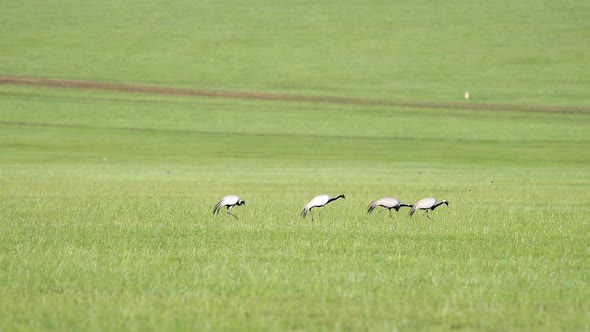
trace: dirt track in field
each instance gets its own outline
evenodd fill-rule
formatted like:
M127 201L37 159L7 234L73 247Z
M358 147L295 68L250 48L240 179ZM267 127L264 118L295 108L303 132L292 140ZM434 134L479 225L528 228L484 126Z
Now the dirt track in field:
M218 98L235 99L246 99L276 101L322 103L349 105L382 106L413 108L461 110L472 110L537 113L590 115L590 108L569 106L523 105L476 103L470 101L458 102L406 101L362 98L355 98L290 94L215 90L182 88L155 86L131 84L124 84L74 80L38 78L7 76L0 76L0 85L13 85L36 86L69 89L80 89L142 94L171 95Z

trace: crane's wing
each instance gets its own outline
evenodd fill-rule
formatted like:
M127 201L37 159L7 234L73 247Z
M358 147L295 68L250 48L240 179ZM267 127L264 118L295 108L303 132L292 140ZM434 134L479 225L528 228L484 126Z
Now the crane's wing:
M308 204L310 210L312 207L318 207L323 206L329 202L332 197L328 195L324 194L322 195L315 196Z
M329 200L331 197L328 195L323 194L325 195L319 195L315 197L309 202L304 206L304 208L301 213L304 219L309 212L312 208L322 206L326 204Z
M221 207L231 205L235 205L239 200L238 196L234 195L230 195L222 198L215 206L213 212L213 214L217 214Z
M413 205L410 212L410 216L414 214L417 209L428 209L432 207L435 203L437 201L433 198L429 197L420 200Z
M435 205L436 204L436 200L433 198L430 197L422 199L415 204L416 205L418 209L428 209Z
M393 208L399 205L400 203L399 199L388 197L386 198L382 198L380 201L380 205L381 205L388 208Z

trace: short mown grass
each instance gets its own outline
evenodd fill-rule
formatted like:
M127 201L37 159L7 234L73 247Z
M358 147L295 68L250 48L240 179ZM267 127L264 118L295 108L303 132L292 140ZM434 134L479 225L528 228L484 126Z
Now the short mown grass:
M102 0L83 4L72 1L33 2L5 1L0 12L0 75L47 77L211 89L413 101L576 106L576 113L553 113L470 110L187 97L0 85L0 330L164 331L169 330L586 330L590 324L590 207L590 129L587 55L588 6L585 2L509 1L480 4L463 1L435 4L429 1L399 2L223 2L155 2ZM410 203L429 196L450 201L425 218L420 211L410 219L406 208L390 217L387 212L365 213L370 201L388 195ZM300 217L300 210L314 195L346 193L346 199L330 203L314 221ZM213 205L225 195L238 194L247 204L231 211L240 218L212 214ZM472 91L472 99L463 101L464 89Z

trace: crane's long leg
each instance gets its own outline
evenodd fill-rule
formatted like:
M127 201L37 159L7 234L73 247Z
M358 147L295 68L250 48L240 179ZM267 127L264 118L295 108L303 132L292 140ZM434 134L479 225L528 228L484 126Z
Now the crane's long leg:
M429 219L431 219L428 214L428 210L425 210L425 211L424 215Z
M312 223L314 220L313 212L313 208L309 208L311 209L307 210L307 213L311 218Z
M233 216L233 217L237 219L235 220L239 220L239 218L235 215L230 212L231 207L228 207L227 210L226 214L229 215Z
M386 210L386 208L383 208L379 210L378 213L382 212Z

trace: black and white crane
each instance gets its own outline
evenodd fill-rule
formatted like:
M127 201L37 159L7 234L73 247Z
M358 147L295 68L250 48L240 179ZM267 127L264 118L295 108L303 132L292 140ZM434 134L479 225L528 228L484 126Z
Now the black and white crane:
M222 198L215 206L213 211L213 215L216 215L223 206L227 207L227 214L232 216L237 219L239 218L230 212L230 211L234 206L238 206L245 205L245 201L238 198L238 196L234 195L230 195Z
M413 207L413 205L411 204L406 204L399 201L398 199L389 197L384 197L386 198L381 198L370 203L368 207L367 213L370 214L376 207L380 206L384 208L389 210L390 217L391 215L391 210L394 209L397 213L401 207Z
M321 209L322 208L327 204L340 198L344 198L345 200L345 195L341 194L335 197L333 197L329 195L323 194L325 195L320 195L313 198L310 202L305 205L301 213L302 217L305 218L308 213L310 213L311 209L316 208L316 207ZM318 212L318 216L320 216L320 212ZM313 220L313 214L312 216L312 222Z
M415 203L410 211L409 216L411 217L418 209L423 210L425 211L424 215L428 218L431 219L428 215L428 210L433 210L437 208L439 206L443 204L449 205L448 201L443 199L443 200L439 202L435 199L430 197L422 199Z

